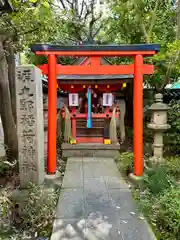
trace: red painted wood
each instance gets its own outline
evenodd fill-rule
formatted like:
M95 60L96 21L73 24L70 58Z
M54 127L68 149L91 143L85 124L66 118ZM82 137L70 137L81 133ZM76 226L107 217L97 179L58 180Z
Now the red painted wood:
M56 139L57 111L57 85L56 66L56 56L54 55L50 55L48 56L49 68L49 74L48 79L49 77L48 86L48 154L47 169L47 173L50 174L55 174L56 172Z
M94 89L98 92L102 92L105 93L112 92L116 91L122 88L122 82L120 81L118 85L116 81L116 84L113 84L113 81L111 85L110 84L108 89L107 86L107 84L103 85L105 84L94 84L90 86L93 88L95 88L95 85L98 85L98 88ZM73 92L80 92L87 91L88 86L87 84L85 89L84 86L83 88L84 84L68 84L70 83L66 84L61 84L61 82L59 82L58 85L60 89L66 91L71 92L75 91ZM73 89L72 87L73 85Z
M142 71L143 65L143 56L139 55L136 55L134 59L135 63L134 68L135 68L134 81L134 105L133 109L134 129L134 174L137 176L142 176L143 172L143 75Z
M101 65L100 60L102 59L98 56L92 56L91 58L90 56L91 62L91 66L95 67L99 67Z
M102 137L77 137L76 140L77 143L104 143L104 138Z
M134 66L133 64L129 65L112 65L114 66L106 65L100 65L95 67L90 65L86 66L64 66L57 64L57 74L66 75L109 75L128 74L134 74ZM152 74L154 71L154 66L152 65L147 65L145 64L143 65L142 74ZM43 65L38 67L42 70L44 74L48 74L48 65Z
M36 67L40 68L43 74L48 75L48 67L49 69L48 64L42 64L44 65L39 65ZM57 67L57 66L56 65L56 67Z
M98 119L98 118L102 119L106 118L110 118L112 117L112 113L107 113L107 114L105 113L99 114L101 113L92 113L92 118L94 118ZM85 113L76 113L76 114L77 115L73 116L74 115L72 112L71 114L71 118L74 119L72 118L81 119L87 119L87 114ZM117 119L118 118L120 114L118 111L116 114ZM63 112L63 117L65 117L64 113ZM108 116L106 115L108 114Z
M62 51L36 51L35 54L38 55L50 55L52 54L62 56L96 56L134 56L139 54L140 55L147 56L151 56L157 53L155 52L157 51L94 51L79 51L81 52L75 51L66 51L68 52Z

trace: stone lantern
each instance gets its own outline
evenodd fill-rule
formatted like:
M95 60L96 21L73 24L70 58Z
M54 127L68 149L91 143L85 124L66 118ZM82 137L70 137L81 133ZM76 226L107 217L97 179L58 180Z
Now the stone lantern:
M152 104L151 107L148 108L149 111L151 111L151 123L150 123L146 126L154 132L153 155L154 156L150 158L150 161L153 162L163 162L163 133L171 127L168 123L167 125L167 112L169 109L169 107L165 104L163 102L163 95L161 94L156 94L155 97L155 103Z

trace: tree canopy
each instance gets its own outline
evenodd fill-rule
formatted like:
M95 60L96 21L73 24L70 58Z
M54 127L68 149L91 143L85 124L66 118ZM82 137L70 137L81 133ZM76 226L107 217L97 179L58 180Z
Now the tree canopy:
M12 139L16 139L16 129L15 84L15 62L14 55L18 52L25 52L28 61L35 64L44 63L48 60L45 57L37 58L29 51L29 44L37 42L47 42L63 44L67 43L76 44L80 41L84 41L108 44L109 43L120 44L128 43L132 44L137 43L161 43L161 52L152 58L145 59L146 62L154 63L155 67L155 73L151 76L145 78L146 81L158 91L162 90L169 80L177 78L180 72L179 60L180 40L180 1L175 2L170 0L106 0L106 14L104 14L103 6L97 10L95 0L82 0L81 3L77 0L12 0L13 11L4 11L0 10L0 99L2 103L6 108L1 107L0 113L5 131L10 133L5 136L5 140L10 149L14 146ZM112 62L116 64L130 61L125 59L114 58ZM59 62L64 63L70 63L72 58L59 58ZM10 124L11 128L7 129Z

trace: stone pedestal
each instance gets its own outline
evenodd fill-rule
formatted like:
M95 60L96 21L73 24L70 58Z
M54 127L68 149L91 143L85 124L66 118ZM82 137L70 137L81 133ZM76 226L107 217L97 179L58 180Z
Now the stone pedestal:
M41 71L36 67L32 65L26 65L17 67L16 72L16 85L17 107L17 128L18 138L19 160L20 184L21 188L25 188L31 182L39 185L44 182L44 130L43 107L43 95L42 90Z
M152 130L154 133L153 153L153 155L150 159L151 162L156 162L154 163L163 162L163 134L166 130L170 128L170 126L171 125L167 124L167 112L169 108L166 104L163 103L163 98L162 94L156 94L155 97L155 103L147 110L150 110L152 112L151 119L151 123L148 124L148 128Z

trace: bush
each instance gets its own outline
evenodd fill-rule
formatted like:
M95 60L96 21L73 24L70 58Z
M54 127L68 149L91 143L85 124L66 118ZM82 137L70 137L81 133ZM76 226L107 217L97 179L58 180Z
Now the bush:
M172 100L169 105L170 107L170 109L168 113L168 122L171 126L171 127L165 135L165 145L169 153L170 152L174 154L172 155L179 154L180 154L180 100Z
M180 234L179 236L180 228L180 189L177 185L176 187L171 187L165 190L159 194L155 196L150 193L146 191L142 198L140 191L136 190L134 194L135 197L138 202L140 208L143 213L147 218L156 235L157 239L162 240L160 239L167 240L180 240Z
M171 158L167 158L165 164L165 166L169 175L173 176L176 180L177 181L179 181L180 179L180 166L179 168L180 162L180 158L176 157L169 157Z
M134 167L133 158L133 153L131 152L122 152L124 153L120 153L120 155L118 159L116 159L117 164L120 171L126 175L127 175L133 171L133 165Z
M147 169L144 175L143 183L143 187L148 190L151 194L156 195L160 193L170 187L171 187L172 184L175 184L175 180L173 176L170 176L167 169L166 170L165 166L157 166L159 165L153 167L153 169L149 170L148 171Z
M27 239L31 239L37 236L40 237L49 237L52 231L52 229L56 207L57 202L59 194L59 191L55 191L54 189L47 189L41 186L37 186L33 184L30 184L28 189L21 192L17 191L13 195L5 189L0 194L0 206L1 210L0 219L0 239L17 239L22 240Z
M155 217L157 226L159 230L163 233L164 239L179 240L180 238L180 187L175 188L167 189L163 195L161 195L157 202L155 209Z
M176 157L171 157L166 159L165 163L162 165L154 165L152 169L146 169L144 175L143 179L142 184L135 188L133 188L133 193L134 197L138 202L140 209L147 218L150 224L156 235L157 239L170 240L180 240L180 189L179 185L180 175L180 167L179 169L180 158ZM117 161L118 166L122 172L126 172L133 169L133 154L126 152L127 153L122 153Z
M10 211L12 204L12 203L9 199L9 194L7 190L8 189L2 189L0 193L0 229L2 229L6 224L6 226L10 224Z
M23 218L23 224L25 228L29 230L32 234L37 233L38 236L46 236L50 234L52 229L53 219L54 221L54 215L58 198L58 192L53 189L47 189L34 185L30 185L29 189L28 190L28 200L23 207L22 211L20 213L20 217Z

